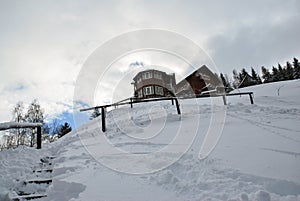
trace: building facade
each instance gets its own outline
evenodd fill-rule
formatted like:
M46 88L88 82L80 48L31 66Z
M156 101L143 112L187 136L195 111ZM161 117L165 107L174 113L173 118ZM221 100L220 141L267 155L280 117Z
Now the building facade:
M137 98L143 99L144 98L150 98L163 97L174 96L175 92L176 81L175 78L175 74L168 74L164 72L158 70L150 69L151 70L147 70L140 72L133 78L134 82L133 81L134 89L134 97Z

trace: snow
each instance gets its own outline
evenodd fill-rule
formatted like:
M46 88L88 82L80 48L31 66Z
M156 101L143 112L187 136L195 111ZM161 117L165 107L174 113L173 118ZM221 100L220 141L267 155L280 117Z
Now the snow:
M0 123L0 130L4 130L12 128L26 128L31 127L29 128L36 127L42 126L42 123L34 123L20 122L22 123L18 122L3 122L5 123Z
M221 98L189 100L180 100L182 115L177 115L176 108L168 101L136 104L132 109L126 106L107 112L107 130L105 134L101 132L100 119L91 121L53 143L44 145L42 150L25 147L9 150L0 151L0 200L7 200L16 196L16 192L21 190L48 195L38 200L81 200L120 201L157 200L161 201L178 200L200 201L204 200L259 201L300 201L300 105L299 98L300 80L295 80L261 85L241 89L236 91L254 91L254 104L250 105L249 96L237 96L227 97L228 105L225 107ZM40 159L44 159L48 156L55 156L50 160L53 164L46 168L53 168L53 172L36 174L33 170L46 169L40 165ZM52 183L40 185L32 184L24 186L22 182L37 178L52 178Z

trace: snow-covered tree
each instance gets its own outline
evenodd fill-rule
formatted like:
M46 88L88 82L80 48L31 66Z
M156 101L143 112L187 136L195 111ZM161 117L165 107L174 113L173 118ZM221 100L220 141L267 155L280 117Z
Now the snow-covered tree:
M68 123L66 121L62 127L61 127L59 132L58 135L59 138L72 131L72 129Z
M289 62L287 62L286 65L286 71L285 69L286 73L285 76L286 74L286 79L289 80L295 79L294 78L294 70L291 63Z
M263 82L266 83L271 82L272 81L271 74L268 69L263 66L261 67Z
M13 109L12 113L13 115L13 121L18 122L24 122L25 119L24 114L24 106L23 101L22 103L21 101L17 103Z
M278 80L276 81L282 81L287 79L286 76L286 69L284 68L278 63L278 66L277 71L278 69L276 76L276 77Z
M256 84L261 84L262 82L260 77L257 73L253 67L251 67L251 74L252 78L256 81Z
M14 107L12 111L13 121L16 122L23 122L25 121L24 110L24 106L23 102L19 101ZM15 145L18 146L20 144L24 144L25 142L25 137L26 133L25 129L16 129L11 132L14 133L15 133Z
M298 60L299 59L294 58L293 61L294 74L293 78L294 76L294 79L299 79L300 77L300 64Z
M222 82L222 83L225 88L230 87L230 84L228 80L223 74L224 73L220 73L220 78Z
M25 116L26 122L35 123L44 123L44 112L37 100L38 99L34 99L32 103L29 106L27 112ZM33 146L34 144L35 138L35 134L33 129L31 134L30 141L30 146Z
M44 121L44 112L39 103L37 99L34 99L32 103L29 106L27 112L25 116L26 122L35 123L43 123Z
M233 72L233 86L234 88L238 88L240 84L240 81L239 74L238 74L236 69L234 69Z
M277 68L273 66L272 69L272 75L271 73L272 77L272 82L276 82L280 80L279 77L279 72Z

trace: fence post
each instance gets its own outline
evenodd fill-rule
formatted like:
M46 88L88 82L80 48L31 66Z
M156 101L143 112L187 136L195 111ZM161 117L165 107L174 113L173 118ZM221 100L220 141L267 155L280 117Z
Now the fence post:
M224 95L222 95L224 105L227 105L226 98L226 96Z
M254 104L253 97L252 98L252 93L249 93L250 103L253 104Z
M41 132L41 126L38 126L37 129L37 149L41 149L42 140L41 137L42 139Z
M130 102L131 108L133 108L132 99L133 98L130 98Z
M171 101L172 105L174 105L174 101L172 97Z
M101 115L102 119L101 117L102 121L102 131L105 132L106 130L106 125L105 122L106 124L105 120L105 116L106 116L105 112L105 108L103 107L101 107Z
M177 98L174 98L176 104L177 112L180 116L181 113L179 105ZM173 99L172 98L172 100L173 100Z

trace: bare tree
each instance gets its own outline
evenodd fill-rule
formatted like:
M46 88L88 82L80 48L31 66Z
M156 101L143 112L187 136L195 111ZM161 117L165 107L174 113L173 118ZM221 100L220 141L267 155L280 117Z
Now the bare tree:
M13 121L17 122L20 123L18 122L23 122L25 121L24 112L24 106L23 101L22 103L21 101L17 103L13 109L12 113L13 117ZM24 129L16 129L15 132L16 138L15 136L16 140L16 146L18 146L20 144L21 140L21 138L23 138L25 134L25 133ZM24 140L21 141L24 142Z
M25 116L26 121L32 123L43 123L44 121L44 112L37 100L38 99L34 99L32 103L29 105L28 110ZM30 146L32 147L34 146L35 136L35 131L33 128L31 133L30 140Z

